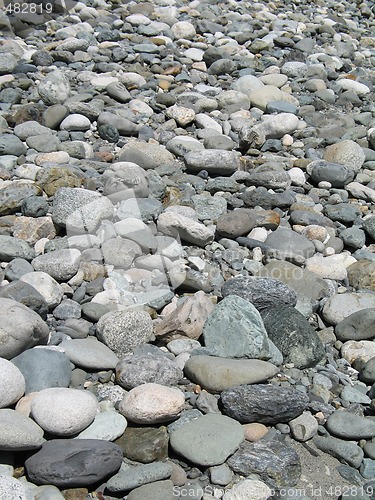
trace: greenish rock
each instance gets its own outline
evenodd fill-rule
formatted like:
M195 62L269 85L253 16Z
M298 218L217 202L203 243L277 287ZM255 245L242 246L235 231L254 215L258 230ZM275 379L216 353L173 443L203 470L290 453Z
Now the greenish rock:
M284 358L284 362L293 363L296 368L302 369L314 366L325 357L324 347L318 335L303 315L297 310L290 306L276 306L264 309L261 313L266 330L270 339L282 353Z
M158 427L160 428L144 427L128 427L122 435L114 442L122 448L124 456L131 460L145 464L157 461L164 461L168 456L168 451L169 437L165 426Z
M324 212L327 217L334 221L338 221L344 223L351 223L361 216L361 212L358 207L358 206L347 203L339 203L335 205L326 205L324 208Z
M375 240L375 217L370 217L364 221L362 225L363 228L370 237L374 240Z
M226 297L220 302L215 307L208 317L204 325L202 334L204 341L206 347L212 355L225 358L249 358L266 360L272 358L268 337L261 316L255 307L250 302L234 295Z
M278 441L265 441L261 440L254 443L244 442L238 451L230 457L227 463L233 471L244 476L255 474L270 487L279 489L294 486L298 483L301 475L301 464L300 459L296 451L290 446Z
M227 201L223 198L219 196L195 195L192 198L192 200L198 219L202 221L207 220L217 221L222 215L226 213L227 209Z
M358 290L367 289L375 291L375 261L364 260L360 260L352 264L347 268L349 284Z
M173 431L170 436L170 443L173 450L185 458L194 463L203 466L210 466L222 464L227 458L235 452L244 440L244 432L242 426L236 421L229 417L217 414L211 413L190 422Z

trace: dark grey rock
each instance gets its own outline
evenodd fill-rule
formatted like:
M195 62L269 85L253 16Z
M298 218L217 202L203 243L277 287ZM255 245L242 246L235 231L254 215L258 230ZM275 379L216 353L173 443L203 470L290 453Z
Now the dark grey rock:
M361 370L360 375L361 380L362 380L368 384L373 384L375 381L375 356L367 361L363 369Z
M375 240L375 217L370 217L364 221L362 225L363 228L370 237L374 240Z
M156 383L169 386L177 385L178 381L183 378L183 372L173 361L164 356L154 356L145 354L139 355L127 356L120 361L116 367L116 378L118 383L124 388L129 390L133 388L145 383Z
M9 263L5 269L5 278L11 281L17 280L24 274L29 272L33 272L34 270L31 264L26 260L22 258L16 258L9 262Z
M103 480L117 472L122 462L122 449L114 443L102 440L92 439L59 439L46 442L38 452L25 461L25 466L28 476L32 482L39 485L44 484L51 484L61 488L86 487Z
M335 205L326 205L324 208L324 212L327 217L334 221L338 221L344 223L351 223L361 216L361 212L357 206L346 203L340 203Z
M255 227L256 223L256 214L252 210L241 208L231 211L222 215L217 221L216 230L217 234L222 237L232 238L233 239L248 233Z
M290 218L290 222L293 224L306 226L311 225L318 225L328 227L335 227L332 221L328 218L318 213L314 213L313 211L303 210L295 210L291 212Z
M325 357L325 353L323 345L315 331L303 315L297 310L290 306L274 306L261 311L262 318L269 337L283 354L285 362L293 363L296 368L305 368L314 366Z
M43 297L33 286L28 283L21 281L16 281L0 287L0 297L12 299L24 305L39 314L44 320L46 319L48 307Z
M313 442L318 449L333 456L341 461L343 460L353 467L358 468L360 465L364 456L363 451L357 444L340 439L332 437L315 436L313 439Z
M290 229L280 227L268 235L265 244L275 250L283 257L297 256L305 258L312 257L315 252L314 244L304 236Z
M221 290L223 297L230 295L237 295L252 303L259 311L266 308L284 304L286 305L295 306L297 302L297 293L281 281L271 278L266 278L237 276L230 279L224 283Z
M311 170L311 178L317 183L324 181L330 182L332 187L341 188L353 180L355 175L352 169L344 165L335 163L328 162L324 160L317 160L310 163L309 167Z
M298 416L306 409L308 402L308 397L303 393L294 389L270 385L255 384L253 385L242 385L224 390L221 394L221 401L223 405L223 410L225 414L243 423L259 422L266 425L289 421Z
M204 325L202 333L205 345L212 355L221 357L232 358L244 358L267 359L271 358L270 348L266 332L260 315L256 308L249 302L235 295L231 295L224 298L214 309L208 317Z
M48 213L49 207L47 200L40 196L29 196L22 201L21 207L22 215L29 217L40 217L44 216Z
M364 231L357 226L353 226L353 227L345 229L340 233L340 238L343 240L344 244L351 248L358 249L362 248L366 242L366 236Z
M8 236L0 235L0 260L4 261L9 262L16 258L21 258L30 261L35 257L35 252L26 241L14 237Z
M296 451L291 447L281 442L275 440L271 441L265 441L261 440L254 443L245 442L235 454L228 459L227 463L235 472L244 476L255 474L260 480L265 482L269 487L278 489L293 486L297 484L301 475L301 464L300 459Z
M25 145L17 136L10 134L4 134L0 136L0 155L11 155L20 156L26 153L27 149Z
M369 308L367 309L363 309L348 316L336 325L335 332L337 339L343 342L350 340L355 340L355 341L371 339L375 338L375 308Z
M56 387L69 387L72 370L71 364L69 359L64 353L48 349L35 348L29 349L10 360L19 368L25 379L26 385L25 394L39 391L47 388Z
M258 188L247 191L244 192L241 197L245 204L250 207L254 207L259 206L265 209L271 209L277 207L281 209L290 207L295 201L296 195L294 191L290 190L286 190L281 193L274 193L268 192L266 188L262 187L258 187Z

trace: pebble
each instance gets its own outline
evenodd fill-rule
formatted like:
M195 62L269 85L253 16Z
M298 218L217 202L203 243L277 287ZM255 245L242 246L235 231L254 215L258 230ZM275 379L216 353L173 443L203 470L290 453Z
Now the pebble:
M114 411L104 411L96 415L96 416L92 423L77 435L74 439L95 439L109 441L114 441L124 433L127 426L127 420L121 415Z
M1 429L0 434L0 449L3 451L20 451L38 449L45 440L43 436L44 432L43 430L35 421L28 417L23 415L17 411L10 409L0 409L0 416ZM13 431L17 428L17 432Z
M76 366L86 370L92 370L97 371L101 370L114 369L119 361L118 357L114 353L114 352L101 342L92 337L87 337L89 338L65 340L59 344L60 347L72 363Z
M170 478L172 471L172 467L170 463L166 462L160 462L156 461L151 464L138 465L133 467L123 464L118 473L110 478L107 483L107 487L110 492L121 492L131 490L142 485Z
M4 382L1 388L0 397L0 407L5 408L15 403L22 397L25 392L26 382L25 384L25 379L21 371L11 362L5 359L0 358L0 369L1 377Z

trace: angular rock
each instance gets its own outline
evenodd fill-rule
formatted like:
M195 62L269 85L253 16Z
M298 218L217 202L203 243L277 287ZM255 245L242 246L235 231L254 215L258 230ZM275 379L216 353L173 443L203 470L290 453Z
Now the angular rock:
M142 384L154 382L163 385L170 386L174 386L178 384L179 380L183 378L182 370L171 360L164 355L153 356L151 354L142 354L127 356L120 361L116 366L116 377L117 383L126 389L129 390Z
M239 296L253 304L259 311L268 307L283 305L295 306L297 302L297 294L290 288L281 281L271 278L246 277L242 276L237 276L226 281L222 287L222 293L223 297L231 295Z
M209 297L202 291L198 291L193 296L185 298L173 311L155 325L154 332L157 337L165 342L169 342L176 339L190 338L195 340L199 338L202 333L203 326L208 316L215 307Z
M97 483L111 476L118 471L122 462L122 449L113 443L102 440L92 439L82 439L76 440L60 439L46 442L39 451L25 461L25 467L29 478L36 484L51 484L63 488L86 487Z
M125 457L131 460L142 463L149 463L160 460L165 460L168 456L168 450L169 436L165 427L154 428L141 426L143 427L127 427L124 433L116 442L122 449Z
M250 384L264 382L278 373L278 368L271 363L255 359L228 359L210 356L200 355L190 357L184 367L184 373L188 379L211 392L220 392L231 387L244 384Z
M108 347L120 358L132 353L135 348L144 344L151 340L153 335L153 327L151 318L145 311L125 310L123 311L114 311L104 314L99 320L97 324L97 333L98 339Z
M239 423L232 419L222 415L213 414L209 414L202 417L195 419L173 431L170 436L170 445L175 452L192 462L202 466L210 466L222 464L227 458L235 452L244 440L244 432L242 427Z
M255 385L242 385L224 390L221 394L221 401L223 405L223 410L225 414L243 423L249 423L256 422L268 425L271 425L282 422L287 422L297 417L305 410L308 403L308 397L304 394L297 390L271 385L253 384Z
M282 353L284 358L284 362L293 363L295 367L301 369L314 366L325 357L325 353L323 345L317 334L303 315L291 306L274 306L261 311L262 318L268 335L270 339Z
M36 345L42 345L47 344L49 336L49 329L47 325L38 314L15 300L0 297L0 357L7 359L11 359L27 349Z
M227 358L251 358L268 360L271 357L269 340L260 315L256 308L249 302L235 295L229 295L217 304L212 312L208 317L203 328L203 338L206 347L212 355Z
M271 488L287 488L296 485L300 479L301 471L301 464L300 459L296 451L291 447L279 441L261 441L254 443L244 442L236 453L229 458L227 463L235 472L244 476L255 474Z

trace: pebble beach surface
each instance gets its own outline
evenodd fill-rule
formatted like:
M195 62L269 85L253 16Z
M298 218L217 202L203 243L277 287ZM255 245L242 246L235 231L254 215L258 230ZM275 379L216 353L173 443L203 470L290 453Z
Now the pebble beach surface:
M156 0L152 2L91 0L69 3L70 12L0 14L0 500L157 500L190 499L256 500L375 499L375 25L373 1L276 1Z

